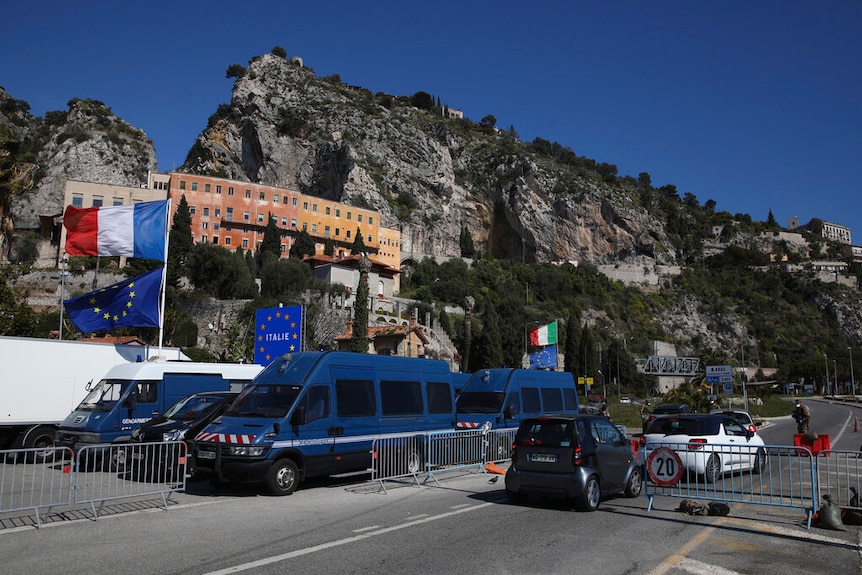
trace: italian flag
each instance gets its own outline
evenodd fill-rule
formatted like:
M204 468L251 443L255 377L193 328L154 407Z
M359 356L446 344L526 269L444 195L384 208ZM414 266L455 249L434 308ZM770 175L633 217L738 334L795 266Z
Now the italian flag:
M531 329L529 332L530 341L533 346L542 346L556 344L557 342L557 322L556 320L549 324Z

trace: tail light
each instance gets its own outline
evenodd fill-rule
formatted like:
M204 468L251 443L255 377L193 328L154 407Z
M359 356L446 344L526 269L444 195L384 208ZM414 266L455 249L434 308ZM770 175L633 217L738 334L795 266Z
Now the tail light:
M572 462L574 466L580 466L583 462L582 451L581 447L576 447L573 451L573 458Z
M688 445L688 450L696 450L702 448L707 442L707 440L702 438L696 438L694 439L690 439Z
M638 440L638 442L637 442L640 447L642 447L646 445L646 438L643 436L641 436Z
M752 424L748 426L748 432L753 435L756 434L757 430L757 427L753 424Z
M516 450L516 443L513 443L511 447L511 463L514 465L516 462L517 457Z

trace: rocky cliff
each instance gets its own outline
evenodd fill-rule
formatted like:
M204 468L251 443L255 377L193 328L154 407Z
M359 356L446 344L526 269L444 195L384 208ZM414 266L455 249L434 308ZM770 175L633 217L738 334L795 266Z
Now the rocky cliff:
M189 155L183 170L273 185L381 211L383 226L402 230L403 251L447 256L460 255L458 240L463 225L467 227L478 250L500 257L534 261L574 260L591 262L674 263L675 256L661 223L640 206L631 190L567 172L566 167L538 156L511 134L465 120L442 118L439 109L424 110L410 104L409 100L344 86L337 78L317 78L312 70L279 56L270 54L254 59L235 82L231 102L213 115Z

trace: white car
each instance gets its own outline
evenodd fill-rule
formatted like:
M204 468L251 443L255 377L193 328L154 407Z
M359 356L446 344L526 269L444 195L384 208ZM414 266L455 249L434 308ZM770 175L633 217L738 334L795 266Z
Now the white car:
M762 437L755 433L756 428L743 426L733 417L719 413L715 414L687 414L660 416L652 420L640 441L645 460L651 450L664 446L671 448L678 454L684 467L691 473L703 477L706 482L716 482L726 473L741 471L761 472L767 464L767 455Z

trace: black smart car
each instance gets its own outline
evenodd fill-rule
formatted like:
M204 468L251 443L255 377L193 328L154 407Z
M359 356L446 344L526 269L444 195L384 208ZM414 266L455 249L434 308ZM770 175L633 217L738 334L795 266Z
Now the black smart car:
M574 415L530 418L523 421L516 434L512 449L512 463L505 476L505 489L508 500L513 503L524 503L530 495L570 499L579 510L591 511L596 510L602 497L623 492L628 497L637 497L641 492L643 484L642 469L635 458L630 442L605 416L580 414Z

